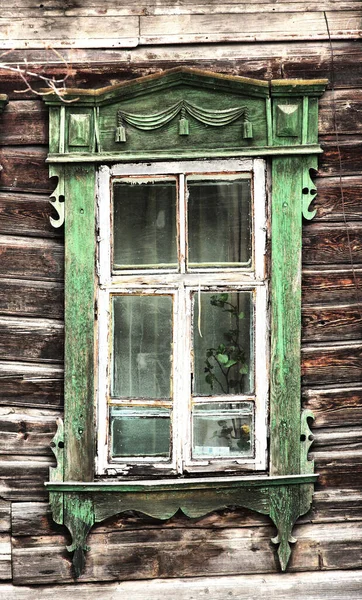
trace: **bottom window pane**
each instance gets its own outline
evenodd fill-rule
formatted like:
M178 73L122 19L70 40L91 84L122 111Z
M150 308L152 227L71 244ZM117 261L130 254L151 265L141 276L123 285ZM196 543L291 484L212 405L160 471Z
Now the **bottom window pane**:
M194 406L193 415L193 458L203 458L218 457L222 458L231 457L252 457L254 444L253 419L253 404L249 402L242 403L212 403L202 404Z
M113 458L122 457L145 457L149 456L166 458L170 456L170 412L168 409L154 408L133 409L117 407L111 407L111 446Z

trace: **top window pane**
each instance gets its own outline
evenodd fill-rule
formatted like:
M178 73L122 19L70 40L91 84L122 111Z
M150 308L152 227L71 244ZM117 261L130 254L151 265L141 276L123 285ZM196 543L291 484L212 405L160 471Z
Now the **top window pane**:
M146 181L139 178L129 180L115 182L113 186L113 269L150 269L177 268L176 206L176 179Z
M190 268L207 267L249 267L251 263L252 250L251 235L251 179L219 178L187 178L188 200L188 264Z

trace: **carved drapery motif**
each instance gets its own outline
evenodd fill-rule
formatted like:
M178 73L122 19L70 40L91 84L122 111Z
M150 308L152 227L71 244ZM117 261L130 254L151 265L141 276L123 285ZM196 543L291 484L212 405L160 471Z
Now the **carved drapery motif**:
M179 135L189 135L189 123L185 116L188 114L198 121L206 125L216 127L222 127L231 123L242 117L243 121L242 138L249 139L253 138L252 124L249 119L249 112L246 106L237 107L224 110L215 110L207 109L194 105L186 100L182 100L162 111L151 114L136 114L120 110L117 113L117 126L115 140L117 142L126 142L126 133L125 122L139 130L148 131L157 129L164 126L169 123L181 112L179 124Z

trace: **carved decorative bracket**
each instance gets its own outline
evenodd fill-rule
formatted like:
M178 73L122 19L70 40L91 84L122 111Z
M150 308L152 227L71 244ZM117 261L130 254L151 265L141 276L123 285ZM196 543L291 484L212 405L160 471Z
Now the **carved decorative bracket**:
M49 201L58 214L58 218L56 219L50 217L50 221L51 225L55 228L59 228L64 224L65 214L65 195L64 168L61 166L51 165L49 171L49 176L51 177L56 176L58 179L57 185L55 189L50 196Z
M303 172L302 189L302 212L304 219L311 220L315 217L317 210L310 211L309 209L310 205L313 201L317 194L316 186L311 178L311 171L316 172L318 168L318 164L317 157L313 155L309 160L305 167Z

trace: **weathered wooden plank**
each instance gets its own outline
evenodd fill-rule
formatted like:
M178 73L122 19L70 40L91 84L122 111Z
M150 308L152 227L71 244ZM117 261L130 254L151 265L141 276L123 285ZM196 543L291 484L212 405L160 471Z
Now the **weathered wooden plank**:
M48 168L45 162L47 151L45 147L35 147L29 148L21 147L17 148L13 147L4 147L0 149L0 163L3 167L0 180L0 189L3 190L33 192L46 193L54 190L54 186L50 181L48 175Z
M362 343L352 343L344 345L343 343L335 343L333 344L318 346L308 346L302 347L302 383L306 386L323 386L330 385L339 386L345 384L360 384L362 377Z
M324 142L321 137L323 152L319 160L319 176L336 176L340 174L345 175L353 175L357 173L361 174L361 164L360 159L362 148L362 143L360 140L352 141L347 141L341 140L338 147L336 146L335 139L331 142Z
M39 600L40 589L42 599L46 600L62 597L76 597L80 600L113 600L120 597L142 600L190 600L197 598L201 600L224 600L228 598L236 597L240 600L257 600L261 598L271 598L275 600L298 600L302 589L304 600L361 600L362 574L360 570L353 571L331 570L300 573L272 574L216 577L211 576L192 578L156 579L152 581L131 581L119 583L80 583L65 585L50 585L45 588L21 586L1 585L0 591L7 600Z
M238 573L271 573L277 570L276 558L269 537L274 531L273 527L259 527L249 529L199 530L181 530L177 529L115 532L106 535L97 533L95 529L89 536L90 549L84 574L80 578L80 582L135 579L153 579L159 577L180 577L214 575L232 575ZM288 570L293 571L345 568L357 568L360 563L360 548L362 536L362 522L327 524L303 524L296 527L295 532L298 539ZM61 582L71 582L71 566L63 551L64 536L31 536L13 538L13 555L14 583L21 584Z
M132 47L137 45L139 33L139 20L138 16L113 17L111 27L107 20L99 19L99 17L80 17L73 19L62 16L53 18L39 16L22 19L15 15L13 18L2 18L2 29L0 33L0 47L5 48L43 48L49 45L53 48L72 47L82 48L87 47Z
M351 92L351 90L345 90L327 91L322 97L319 102L319 133L329 135L335 128L334 112L339 135L358 134L362 133L362 121L361 117L362 105L362 90L356 89Z
M0 500L0 531L1 533L10 532L11 527L10 523L11 509L11 503L3 500Z
M315 467L319 475L315 490L322 490L327 491L330 487L354 490L360 491L362 487L362 452L353 450L341 452L333 452L329 449L328 451L315 451L313 455L315 459Z
M227 41L248 42L259 42L302 39L309 40L329 39L324 14L320 12L305 12L303 13L288 13L268 14L268 19L252 13L240 15L236 14L231 18L227 15L219 14L217 20L211 15L140 16L140 44L175 43L211 43ZM361 11L354 11L340 12L326 12L332 39L345 39L358 37L361 30Z
M31 409L24 410L23 408L0 407L0 454L26 455L37 456L43 455L48 456L53 456L50 445L57 428L56 423L56 418L63 415L58 411L51 411Z
M61 408L63 405L63 368L59 365L55 365L9 362L11 361L5 361L0 363L0 405L5 406L16 406L50 408Z
M12 235L25 235L50 238L63 236L63 230L54 228L50 224L50 216L56 218L56 214L51 207L48 196L38 196L30 194L16 194L9 192L2 192L0 195L0 233Z
M40 5L34 0L27 2L23 0L14 3L12 7L3 7L2 17L31 17L37 13L41 16L57 17L62 16L72 17L87 16L94 16L102 18L120 16L139 15L209 14L244 12L262 13L279 12L296 12L334 10L352 10L360 8L360 3L356 0L348 2L341 2L337 4L334 0L322 0L318 3L312 0L304 1L282 0L271 5L263 0L257 0L252 3L240 2L240 0L226 0L225 5L213 0L197 0L193 3L189 0L178 0L176 5L169 0L160 0L149 2L146 7L141 4L134 5L130 0L118 2L111 0L106 0L102 3L98 1L87 0L80 5L72 4L60 6L58 2L48 0Z
M314 222L303 225L303 262L305 266L309 265L334 264L350 264L352 259L355 265L362 262L362 223L358 222L340 223L323 223Z
M335 306L308 306L303 308L302 313L302 339L306 342L318 341L319 342L326 342L334 340L360 340L362 337L362 309L360 304L348 305L341 305Z
M335 177L318 177L315 182L318 193L313 203L313 208L317 209L317 213L315 217L314 221L343 221L345 216L347 220L360 220L362 217L362 176L344 176L341 178L337 176ZM342 192L343 194L343 202L342 199Z
M10 534L0 533L0 581L9 580L12 578L11 553L11 543Z
M311 410L315 416L314 427L337 427L342 424L347 427L357 425L362 421L362 387L356 386L356 387L317 389L304 389L302 394L303 402L303 408Z
M341 521L343 522L357 520L361 520L362 509L361 506L362 497L361 490L346 490L328 488L326 491L319 491L314 493L313 498L313 503L310 511L298 521L301 522L309 521L318 523L327 522L327 523Z
M63 348L64 324L54 320L8 317L0 317L0 352L2 356L7 358L7 360L41 362L62 363L64 353Z
M14 315L30 317L39 317L53 319L64 319L64 288L63 284L55 282L39 281L31 281L12 279L0 279L0 314Z
M351 265L332 265L322 270L317 267L313 268L305 268L302 272L302 301L304 308L308 305L327 304L339 304L341 301L345 303L358 303L362 286L362 269L357 267L352 270Z
M93 49L72 49L62 48L61 55L72 64L72 75L68 82L68 86L96 88L158 72L177 66L187 66L216 71L233 75L240 75L265 79L288 77L293 78L315 78L318 71L318 77L331 78L331 50L328 42L291 42L287 44L278 43L258 44L234 44L187 45L140 47L131 50ZM351 42L342 42L334 41L334 83L336 88L362 88L362 76L360 65L362 58L362 46ZM58 79L65 76L64 62L50 51L26 49L26 57L31 68L37 72L42 72L43 64L47 64L47 74ZM0 69L3 92L8 94L11 99L18 101L20 96L14 90L25 89L17 74ZM15 50L6 56L9 64L16 65L23 62L25 51ZM20 97L33 100L35 96L28 91ZM34 78L32 82L36 90L43 85Z
M0 254L1 258L0 269L0 277L30 280L49 280L62 281L64 276L64 247L62 241L12 236L0 236Z
M0 117L0 129L1 133L0 142L0 146L9 145L17 145L48 144L48 113L44 104L39 100L28 101L18 100L19 101L9 103Z
M48 494L45 489L44 484L49 478L49 466L54 466L54 461L45 456L37 456L36 458L29 456L20 456L4 455L0 457L0 497L5 500L26 502L31 501L37 502L47 500Z

